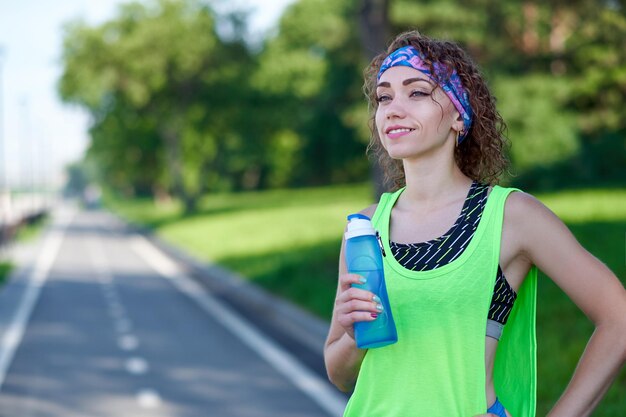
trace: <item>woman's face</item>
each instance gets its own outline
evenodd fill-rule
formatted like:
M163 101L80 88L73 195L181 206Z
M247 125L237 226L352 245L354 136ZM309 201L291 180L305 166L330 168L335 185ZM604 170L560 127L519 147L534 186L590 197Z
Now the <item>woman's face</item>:
M377 85L376 94L378 105L375 116L376 125L382 144L393 159L411 159L443 147L447 143L456 140L456 131L462 127L458 112L446 94L432 81L424 73L412 68L403 66L391 67L383 73Z

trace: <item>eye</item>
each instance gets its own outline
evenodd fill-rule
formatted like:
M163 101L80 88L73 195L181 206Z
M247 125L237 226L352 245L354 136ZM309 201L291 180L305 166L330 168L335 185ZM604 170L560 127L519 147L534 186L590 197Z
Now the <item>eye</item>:
M387 94L381 94L376 97L376 101L379 103L386 102L391 100L391 96Z
M410 97L422 97L429 96L430 94L430 92L423 91L419 90L414 90L410 93Z

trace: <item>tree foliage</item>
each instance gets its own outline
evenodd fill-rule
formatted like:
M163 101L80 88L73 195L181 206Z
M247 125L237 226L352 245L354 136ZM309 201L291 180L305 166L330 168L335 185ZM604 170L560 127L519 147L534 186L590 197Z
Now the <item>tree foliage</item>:
M216 190L231 190L312 185L363 180L371 176L364 152L369 136L367 108L361 90L363 69L370 57L381 51L391 35L407 29L418 29L429 36L452 39L464 45L478 63L499 100L499 108L508 123L514 179L521 186L547 184L541 177L554 174L562 183L596 179L624 182L619 167L626 165L626 57L623 46L626 35L624 4L620 1L513 0L505 2L493 0L298 0L291 4L280 19L274 34L250 49L246 35L246 11L237 11L221 17L203 0L154 0L124 4L114 19L94 27L78 21L67 24L59 92L65 101L84 107L92 114L91 142L86 159L99 168L101 182L127 195L171 195L180 198L190 212L204 193Z
M418 2L407 0L397 0L391 3L390 14L395 33L412 28L434 37L456 40L465 47L483 69L489 83L499 99L498 106L508 124L513 171L521 175L515 180L521 185L536 186L549 183L536 177L550 175L557 177L549 186L555 186L596 180L623 183L624 179L621 167L626 166L626 75L626 57L623 46L626 39L626 18L624 2L581 0L570 1L556 0L541 2L534 0L514 0L503 2L492 0L425 0ZM611 161L612 165L607 167L605 161ZM581 161L586 165L582 170Z
M208 7L197 1L160 0L149 5L130 3L122 7L117 18L96 27L90 27L79 21L67 26L63 57L65 68L59 86L60 95L67 101L86 107L93 116L92 143L88 153L100 163L106 181L115 188L137 194L171 191L184 202L188 211L192 211L198 198L209 189L219 187L221 171L225 169L221 159L236 155L246 143L235 128L242 117L237 108L246 78L246 63L251 59L241 40L226 42L217 37L214 13Z
M276 97L274 111L283 116L280 123L285 133L275 139L284 140L287 136L292 151L283 156L294 158L290 164L293 168L290 181L275 185L305 185L358 180L367 170L367 162L363 156L367 137L357 126L366 126L366 111L361 96L361 70L365 62L358 47L355 13L355 1L302 0L293 4L286 10L279 23L277 35L268 41L259 57L259 70L256 74L254 82L259 89Z

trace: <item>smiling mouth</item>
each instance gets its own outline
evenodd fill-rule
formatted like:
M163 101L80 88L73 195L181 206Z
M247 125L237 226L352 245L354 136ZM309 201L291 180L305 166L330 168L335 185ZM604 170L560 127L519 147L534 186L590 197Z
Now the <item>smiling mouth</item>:
M416 129L408 128L393 128L386 131L387 134L392 134L407 133L412 131Z

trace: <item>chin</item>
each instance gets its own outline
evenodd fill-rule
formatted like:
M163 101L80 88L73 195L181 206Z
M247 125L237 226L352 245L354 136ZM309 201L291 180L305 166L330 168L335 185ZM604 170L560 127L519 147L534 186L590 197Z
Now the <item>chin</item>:
M423 151L412 149L403 149L399 147L395 147L391 146L386 148L386 150L390 158L394 159L399 160L410 158L420 155Z
M393 159L412 159L430 155L441 151L446 152L444 144L430 143L418 143L414 142L412 143L402 143L388 144L385 148L389 156Z
M390 158L394 160L401 161L409 159L412 159L418 156L414 154L401 154L395 153L397 154L388 154Z

